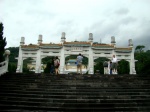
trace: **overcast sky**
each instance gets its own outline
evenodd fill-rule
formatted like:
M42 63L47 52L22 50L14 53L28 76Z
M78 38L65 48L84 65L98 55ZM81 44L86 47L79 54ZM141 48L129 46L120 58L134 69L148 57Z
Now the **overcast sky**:
M133 40L134 47L137 45L145 45L147 49L150 49L150 13L149 15L150 9L150 0L0 0L0 22L2 22L4 26L4 37L6 37L7 43L7 47L18 47L20 44L21 37L25 37L25 44L37 44L39 34L43 34L43 43L49 43L51 42L56 43L60 43L61 37L61 33L64 32L66 33L66 41L88 41L89 33L93 33L94 42L100 42L110 44L111 36L115 36L116 44L119 47L128 47L128 40L131 39Z

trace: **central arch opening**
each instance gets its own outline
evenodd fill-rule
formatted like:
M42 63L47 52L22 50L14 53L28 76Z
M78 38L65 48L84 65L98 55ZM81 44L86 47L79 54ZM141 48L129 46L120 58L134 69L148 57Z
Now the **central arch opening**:
M65 70L65 74L72 73L77 73L77 62L76 64L77 59L76 61L78 55L70 55L66 57L65 58L65 68L64 66ZM83 55L82 66L82 74L86 74L88 70L88 58L84 56Z
M111 60L105 57L99 57L95 59L94 60L94 73L98 73L97 72L101 74L104 74L104 69L103 65L104 61L108 61Z

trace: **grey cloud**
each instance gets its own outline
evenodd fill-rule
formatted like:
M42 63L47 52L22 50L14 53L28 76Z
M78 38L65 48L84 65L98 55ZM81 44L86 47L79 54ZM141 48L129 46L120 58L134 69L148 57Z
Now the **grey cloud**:
M31 43L37 43L38 34L42 34L44 38L43 41L49 42L53 42L60 41L61 35L62 32L66 32L66 41L73 41L76 39L80 41L87 41L88 39L89 33L93 33L94 41L100 42L100 38L103 43L107 43L109 44L111 40L111 36L115 36L116 38L117 45L122 46L128 46L128 39L133 39L133 45L143 44L149 47L149 42L150 33L149 35L150 27L150 16L148 15L149 7L149 0L136 0L138 1L130 0L121 2L117 0L110 0L105 2L105 0L101 1L102 0L97 0L96 2L89 0L90 2L85 6L84 2L82 3L79 1L68 2L66 6L65 1L37 0L2 0L5 2L2 2L3 10L0 10L0 19L4 19L5 33L8 43L14 44L8 41L11 41L13 37L17 37L26 36L26 42ZM72 8L77 6L83 6L83 9L77 8ZM30 37L37 38L32 40Z
M137 19L133 17L129 16L130 17L126 17L121 20L122 25L123 24L127 24L131 23L131 24L137 21Z
M130 39L134 40L133 41L134 46L141 45L145 45L146 49L149 49L150 47L149 42L150 44L150 33L149 35L150 27L150 21L143 20L139 20L133 17L129 16L130 17L126 17L119 19L117 19L112 21L108 19L106 20L102 20L94 24L88 28L86 28L84 32L86 33L92 31L94 37L94 41L100 42L100 38L102 41L102 43L106 43L109 44L111 39L111 36L115 36L116 38L116 42L117 46L122 47L128 47L128 40ZM84 38L84 40L87 40L87 36L85 33Z
M143 38L139 38L132 41L134 42L134 45L135 47L139 45L144 45L145 46L145 50L147 50L150 49L150 35L149 36L143 36ZM143 39L144 38L144 39Z
M150 49L150 32L149 34L150 28L150 21L144 21L139 25L138 29L139 29L137 33L136 31L136 37L133 41L135 45L135 46L140 45L145 45L146 49Z
M122 8L114 12L118 15L125 15L129 13L129 10L126 8Z

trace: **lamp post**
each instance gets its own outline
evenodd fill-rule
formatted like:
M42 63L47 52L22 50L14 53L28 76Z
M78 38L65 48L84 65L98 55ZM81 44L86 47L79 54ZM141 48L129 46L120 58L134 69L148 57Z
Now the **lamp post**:
M9 59L10 51L8 50L6 50L4 54L5 54L6 58L5 56L6 65L6 68L5 68L8 73L8 67Z

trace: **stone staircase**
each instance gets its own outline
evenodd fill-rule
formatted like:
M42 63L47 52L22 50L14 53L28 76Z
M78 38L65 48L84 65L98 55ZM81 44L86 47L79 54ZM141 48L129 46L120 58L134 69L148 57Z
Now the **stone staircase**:
M82 111L89 112L150 112L150 77L145 76L131 75L79 75L73 74L65 75L63 74L59 76L47 74L23 74L19 73L15 74L10 74L8 73L0 76L0 111L5 112L74 112L78 111L84 112Z

